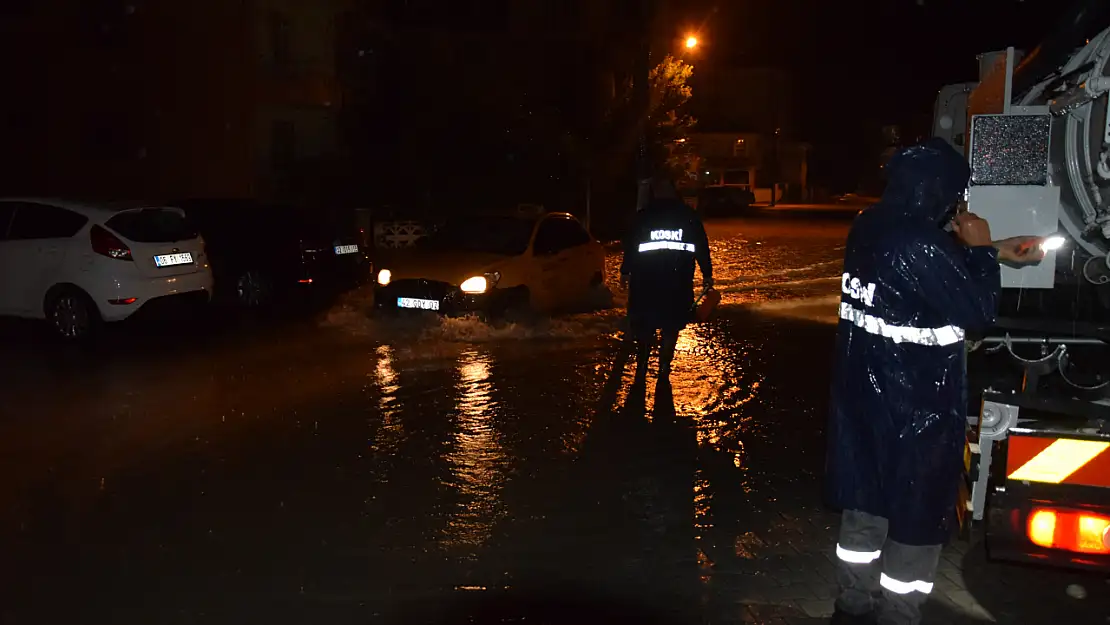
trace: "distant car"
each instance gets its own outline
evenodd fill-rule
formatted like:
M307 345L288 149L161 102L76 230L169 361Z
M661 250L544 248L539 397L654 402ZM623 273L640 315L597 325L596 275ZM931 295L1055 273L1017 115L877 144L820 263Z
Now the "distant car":
M552 213L540 216L521 215L468 217L451 220L410 249L400 251L380 267L376 274L375 303L380 310L419 310L450 314L481 312L498 315L518 308L544 312L575 308L588 302L593 290L604 284L605 250L571 214Z
M369 279L370 266L353 222L346 227L324 215L293 207L238 199L189 199L172 203L183 208L204 237L213 269L217 301L248 309L265 307L284 297L309 289L344 290Z
M732 216L746 213L755 202L755 197L753 192L745 186L735 186L724 185L704 187L699 193L697 202L698 212L707 217Z
M180 208L160 206L117 205L38 199L0 199L0 307L0 314L28 318L47 319L58 336L70 339L82 339L94 332L100 323L124 320L153 301L186 298L208 303L213 283L203 240Z
M881 199L881 197L861 195L854 193L848 193L833 198L837 204L849 206L861 206L866 207L878 203Z

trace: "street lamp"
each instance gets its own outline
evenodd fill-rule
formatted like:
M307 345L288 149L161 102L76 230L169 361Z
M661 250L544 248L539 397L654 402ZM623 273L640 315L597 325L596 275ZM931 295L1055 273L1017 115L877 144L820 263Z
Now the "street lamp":
M686 37L685 44L686 49L692 49L696 48L699 42L696 36L690 36Z

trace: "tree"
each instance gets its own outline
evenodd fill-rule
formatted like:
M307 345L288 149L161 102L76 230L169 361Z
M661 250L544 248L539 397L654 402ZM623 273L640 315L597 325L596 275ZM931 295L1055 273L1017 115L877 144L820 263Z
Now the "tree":
M687 105L693 94L688 82L693 73L693 67L680 59L669 55L649 73L650 103L646 127L649 155L653 169L669 175L678 180L694 175L698 164L696 155L689 149L688 135L695 125L697 120L687 111Z
M679 177L685 176L687 171L695 171L696 157L689 149L685 139L697 121L687 111L686 106L693 94L688 82L693 73L693 67L681 60L669 55L650 72L648 79L649 90L648 110L636 112L633 100L633 77L629 77L619 86L609 86L612 94L589 129L564 129L561 145L580 169L602 178L609 176L625 164L631 146L622 139L626 129L639 130L642 125L646 135L652 168Z

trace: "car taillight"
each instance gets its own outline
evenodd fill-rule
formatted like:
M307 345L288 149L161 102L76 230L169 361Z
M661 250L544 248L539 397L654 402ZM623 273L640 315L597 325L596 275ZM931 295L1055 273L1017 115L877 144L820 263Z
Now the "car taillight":
M121 240L110 232L98 225L94 225L90 232L91 244L94 252L110 258L129 261L132 260L132 252Z
M1028 520L1027 535L1031 542L1042 547L1079 553L1096 554L1110 554L1110 517L1091 513L1072 510L1040 508L1033 511Z

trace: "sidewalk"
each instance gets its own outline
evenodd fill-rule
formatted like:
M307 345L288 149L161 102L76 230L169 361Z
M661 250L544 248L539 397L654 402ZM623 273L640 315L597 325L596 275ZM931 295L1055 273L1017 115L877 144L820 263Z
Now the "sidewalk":
M772 207L769 203L756 203L752 205L753 208L770 211L835 212L842 212L848 214L852 214L857 213L868 205L863 204L821 203L795 204L791 203L779 203Z
M835 545L839 516L788 497L763 513L771 518L756 524L770 529L739 536L733 546L722 545L701 564L709 578L710 623L732 622L803 625L825 624L832 613L837 590ZM991 623L1033 625L1060 623L1092 624L1110 623L1110 584L1097 576L1051 569L988 562L982 543L971 545L961 542L950 545L943 554L933 592L926 608L926 623L947 624ZM1085 589L1086 599L1076 599L1067 595L1076 592L1074 584Z

